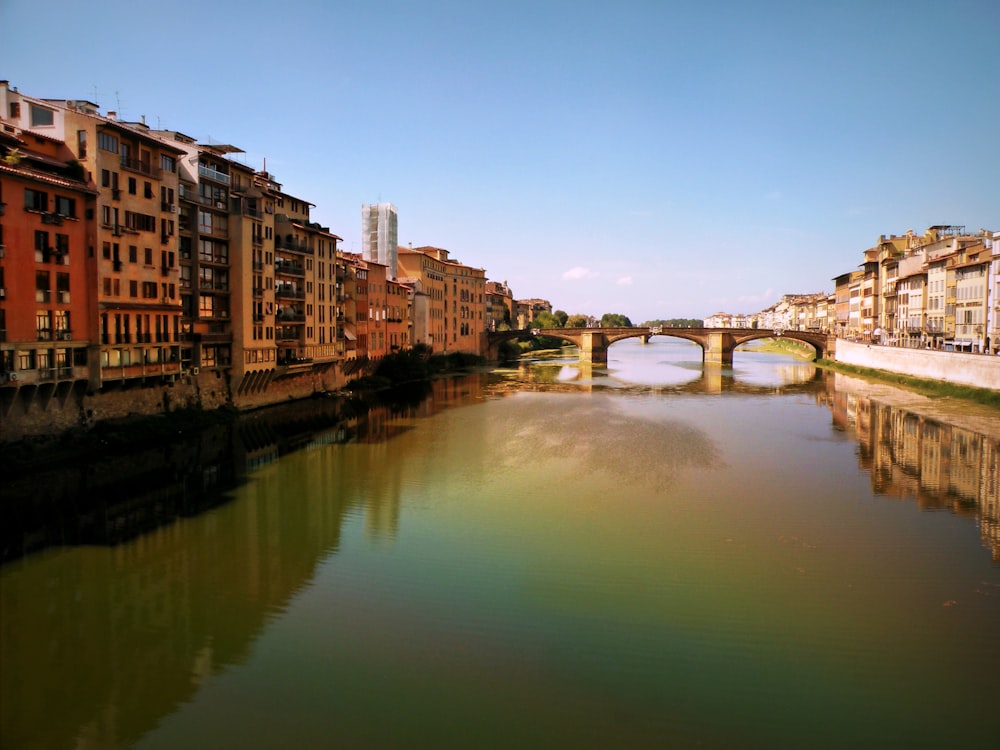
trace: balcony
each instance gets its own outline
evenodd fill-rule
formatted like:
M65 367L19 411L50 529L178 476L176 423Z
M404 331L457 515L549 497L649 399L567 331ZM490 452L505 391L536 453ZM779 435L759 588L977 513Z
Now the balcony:
M280 284L275 286L275 294L276 298L289 299L305 299L305 292L290 285L282 285Z
M228 186L230 183L230 176L227 174L209 166L203 164L199 164L199 176L215 181Z
M275 250L286 250L306 254L313 254L313 249L307 243L298 241L293 237L290 236L283 239L279 237L275 237Z
M305 269L302 264L285 260L279 258L275 260L275 273L280 274L298 276L305 276Z
M158 179L160 179L163 171L158 167L153 167L150 163L122 156L120 159L120 164L122 168Z

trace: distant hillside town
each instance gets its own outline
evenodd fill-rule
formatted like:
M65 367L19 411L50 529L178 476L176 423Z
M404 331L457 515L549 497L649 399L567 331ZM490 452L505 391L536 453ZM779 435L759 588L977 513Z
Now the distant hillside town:
M880 344L952 351L1000 353L1000 232L982 229L970 234L963 226L935 225L919 235L910 230L902 235L879 236L877 244L863 251L860 267L835 277L833 293L787 294L765 310L748 314L716 313L705 320L705 326L827 332L843 338Z

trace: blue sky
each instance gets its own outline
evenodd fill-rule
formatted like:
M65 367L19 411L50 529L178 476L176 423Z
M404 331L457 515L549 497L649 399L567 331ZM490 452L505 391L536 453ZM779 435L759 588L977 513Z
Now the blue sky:
M543 297L570 313L624 313L634 321L760 310L786 293L831 291L833 276L854 269L878 236L945 223L1000 230L1000 3L990 0L743 1L487 2L291 0L265 6L228 0L169 3L0 0L0 75L29 96L88 99L126 118L245 149L244 163L271 171L288 192L317 204L312 216L344 239L343 249L360 251L361 204L391 201L399 211L399 243L445 247L462 263L485 268L490 279L507 280L518 298Z

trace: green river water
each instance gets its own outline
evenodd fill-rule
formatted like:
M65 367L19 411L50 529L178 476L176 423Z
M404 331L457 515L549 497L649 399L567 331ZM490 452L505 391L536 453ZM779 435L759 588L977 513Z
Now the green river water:
M103 533L35 550L0 566L0 748L762 748L1000 748L996 681L1000 675L1000 424L989 413L970 424L899 407L900 393L825 373L790 357L738 351L733 370L702 371L698 347L678 342L642 344L616 343L607 370L584 370L568 358L437 382L429 398L410 408L386 408L315 431L289 448L274 431L243 429L239 447L220 450L241 480L203 512L178 512L156 488L180 480L150 471L136 478L137 500L122 496L85 523ZM196 474L206 486L231 473L201 445ZM137 534L114 532L149 516L148 507L160 510Z

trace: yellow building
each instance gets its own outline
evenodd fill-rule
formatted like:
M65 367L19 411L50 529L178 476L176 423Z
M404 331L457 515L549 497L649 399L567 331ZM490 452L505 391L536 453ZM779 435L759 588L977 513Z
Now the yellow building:
M421 344L428 346L436 353L443 353L447 351L446 311L445 313L446 263L440 256L442 252L447 258L447 251L429 247L419 248L400 247L398 253L398 277L401 282L413 284L419 299L414 300L414 345Z

